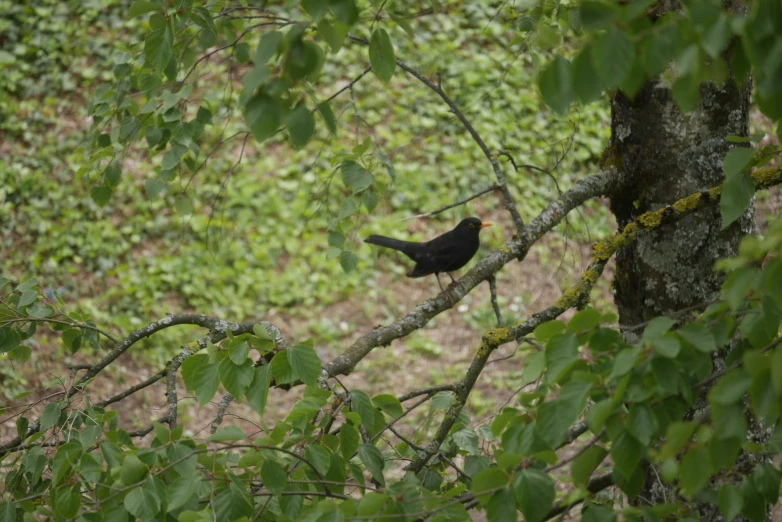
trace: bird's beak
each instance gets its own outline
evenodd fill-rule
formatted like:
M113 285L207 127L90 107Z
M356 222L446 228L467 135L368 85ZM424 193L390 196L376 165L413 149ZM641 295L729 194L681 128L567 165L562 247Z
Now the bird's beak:
M483 228L493 226L493 224L491 223L482 223L480 227L481 228Z

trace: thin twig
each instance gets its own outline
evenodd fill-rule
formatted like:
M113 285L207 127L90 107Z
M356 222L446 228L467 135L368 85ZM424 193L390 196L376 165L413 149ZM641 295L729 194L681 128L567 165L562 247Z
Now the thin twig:
M452 208L463 205L488 193L498 189L497 185L493 185L488 188L473 195L465 199L431 212L416 215L399 219L397 222L434 216Z

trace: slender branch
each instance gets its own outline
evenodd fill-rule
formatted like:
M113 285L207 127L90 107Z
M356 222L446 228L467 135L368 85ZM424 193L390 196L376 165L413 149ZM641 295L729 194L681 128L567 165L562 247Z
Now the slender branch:
M669 206L641 215L618 232L594 245L592 261L578 283L567 289L555 303L544 311L535 314L527 320L507 328L495 328L485 333L472 363L465 376L457 393L457 398L447 412L434 438L426 448L426 452L405 468L414 472L419 472L429 459L439 451L439 447L447 437L487 361L490 354L499 346L508 342L518 340L532 332L539 324L554 319L569 308L578 307L586 302L593 287L601 275L608 260L620 249L635 241L640 232L655 230L664 225L676 222L701 209L719 202L722 189L722 185L709 190L693 194L681 199ZM782 182L782 169L759 169L752 175L758 189L768 187Z
M397 220L399 222L414 219L429 217L439 214L445 211L458 206L463 205L488 193L498 189L498 185L493 185L488 188L477 193L467 198L434 211L422 214L415 215Z
M522 235L506 244L476 264L466 275L444 292L419 304L404 316L389 325L378 327L355 341L347 350L327 364L325 368L329 375L349 374L357 364L376 347L387 345L392 341L406 336L424 326L433 318L454 306L473 289L508 263L517 259L523 259L535 242L560 222L567 213L589 199L609 194L620 184L621 176L615 172L606 172L579 181L568 191L554 201L537 217L526 226Z
M497 297L496 278L493 273L488 279L489 286L490 290L490 296L491 304L497 320L498 327L503 327L503 322L502 318L501 311L498 304Z
M217 430L222 422L226 411L228 407L234 399L233 395L231 393L227 392L220 401L218 407L217 414L211 424L210 429L210 433L214 434Z
M40 319L29 317L19 317L21 318L9 319L0 321L0 326L4 326L19 322L38 322L51 323L65 325L75 328L92 330L104 336L115 344L119 343L113 336L101 329L85 323L78 323L74 321L70 321L46 318Z
M412 399L419 396L424 395L432 395L439 392L444 391L448 391L455 392L459 389L457 385L440 385L413 391L406 394L398 397L399 402L404 402Z
M557 463L547 468L546 471L548 473L564 466L576 459L590 448L596 444L603 435L605 433L605 429L602 429L585 446L579 449L576 453L569 457L560 461Z
M502 193L506 210L510 213L518 235L522 235L524 231L524 222L519 213L514 200L511 194L496 155L490 150L477 131L465 116L456 104L444 91L439 82L435 84L418 71L398 58L395 63L402 69L417 79L441 98L465 128L482 151L492 166L497 182L496 188ZM368 40L348 33L348 38L368 46Z

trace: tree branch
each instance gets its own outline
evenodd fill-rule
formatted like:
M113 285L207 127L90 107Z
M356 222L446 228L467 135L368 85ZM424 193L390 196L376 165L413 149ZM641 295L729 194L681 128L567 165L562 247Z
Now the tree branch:
M480 261L463 277L444 292L419 304L405 316L386 326L377 327L354 342L348 349L324 366L329 375L349 374L359 362L376 347L388 345L391 341L404 337L426 325L431 319L451 308L480 283L500 270L506 264L516 259L523 259L535 242L560 222L567 213L589 199L609 194L619 185L621 177L617 172L606 172L579 181L573 187L551 203L542 213L528 224L521 235Z
M518 235L522 235L524 228L524 223L519 213L514 200L511 194L496 155L490 150L481 137L453 100L442 89L439 80L436 85L418 71L401 60L396 58L396 64L408 73L413 76L438 95L448 106L451 111L459 120L482 151L492 166L497 182L496 188L502 193L506 210L510 213ZM364 45L368 45L368 40L348 33L348 38Z

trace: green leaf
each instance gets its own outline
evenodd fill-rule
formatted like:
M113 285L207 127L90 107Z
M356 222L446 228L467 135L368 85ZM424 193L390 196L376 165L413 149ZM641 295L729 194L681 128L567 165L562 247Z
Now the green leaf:
M98 206L103 207L110 201L113 192L111 188L107 186L92 187L90 194L92 199Z
M295 373L290 363L286 351L281 351L276 354L270 363L271 369L271 373L277 385L294 383L296 379Z
M301 149L310 139L314 132L315 124L315 120L313 115L303 102L297 105L295 109L288 113L285 119L285 123L291 144L295 149Z
M339 255L339 262L345 273L349 273L355 269L358 264L358 259L352 251L342 250Z
M475 475L472 479L471 491L484 506L490 501L490 496L481 494L485 492L495 493L493 491L508 485L509 481L509 477L507 473L497 468L488 468Z
M348 189L352 191L354 195L366 189L375 183L375 179L373 175L359 164L351 160L347 160L342 163L341 168L341 173L343 182Z
M208 363L208 356L201 354L187 358L182 364L182 374L186 387L190 392L195 394L199 404L203 406L210 401L217 391L219 384L219 373L217 364Z
M247 360L249 353L250 347L246 337L235 337L223 345L227 348L229 359L236 365L241 365Z
M701 102L700 80L698 75L692 74L680 76L674 83L671 90L672 97L682 113L687 113L697 108Z
M546 357L547 374L546 383L552 383L559 382L573 365L578 362L578 343L575 335L571 333L556 336L548 342L545 353Z
M755 149L751 147L737 147L729 150L723 160L723 171L728 179L729 178L741 172L747 171L753 162L755 154Z
M25 307L35 302L39 295L37 291L31 289L23 292L20 297L18 303L19 308Z
M348 26L352 26L356 21L357 23L360 13L355 0L329 0L329 5L332 12L337 19L342 23Z
M617 379L625 375L631 371L635 365L641 353L641 349L638 347L634 347L625 349L618 353L614 360L614 365L609 379Z
M130 454L124 458L120 471L120 479L122 483L129 486L134 484L140 481L148 474L149 470L148 466L141 461L136 455Z
M176 443L166 447L166 456L173 465L173 469L181 476L192 476L196 469L197 465L197 456L193 448L180 443ZM169 431L156 422L156 425L161 427L166 432L164 437L158 437L164 443L168 443L170 438Z
M159 179L155 178L150 178L145 181L145 190L147 195L149 199L155 199L161 192L167 188L167 184L163 181Z
M0 522L17 522L17 511L15 505L9 502L0 502Z
M168 64L172 56L173 48L173 34L170 26L165 26L154 30L149 34L145 40L144 53L147 61L155 71L161 74Z
M173 511L186 504L189 499L194 495L200 481L200 476L197 474L190 474L192 475L181 476L174 481L168 488L168 502L167 507L169 511Z
M254 60L256 66L267 63L276 53L280 42L282 38L282 34L277 31L265 31L256 49Z
M676 422L669 425L666 434L666 441L661 451L660 457L664 460L675 457L685 446L689 441L695 429L695 425L690 422Z
M710 353L716 351L717 347L714 335L703 325L699 323L692 323L683 326L676 331L677 335L698 350L705 353Z
M374 408L371 403L370 399L367 394L359 390L353 390L350 392L351 410L359 414L361 418L361 424L371 431L374 424L375 417Z
M721 487L719 494L719 508L725 521L726 522L732 522L741 511L743 504L743 499L739 490L733 484L727 483Z
M586 507L582 514L580 521L583 522L616 522L617 518L616 512L611 508L589 502L587 502Z
M207 439L213 441L229 441L242 440L246 438L246 434L239 428L235 426L228 426L219 429Z
M336 135L337 130L336 119L330 104L328 101L325 101L320 103L317 107L319 113L323 119L329 131L332 135Z
M458 448L472 454L479 454L479 439L477 435L473 430L465 428L453 434L452 437L454 442Z
M266 459L263 464L261 470L261 477L264 487L269 490L272 494L279 494L284 491L288 483L288 477L286 472L282 465L275 461L270 459Z
M578 417L583 409L587 394L591 388L591 383L581 381L577 382L573 381L564 385L557 399L543 403L538 409L536 419L536 425L539 435L554 448L560 446L565 440L569 428Z
M183 195L178 195L175 200L175 209L178 215L184 216L193 214L193 206L191 201L188 197Z
M161 506L161 502L159 497L151 488L141 487L131 490L124 500L124 505L128 512L134 516L142 520L148 520L154 518L160 510Z
M723 377L713 389L709 393L709 400L714 403L722 405L730 405L736 403L744 396L751 386L752 377L749 373L742 369L736 369Z
M369 44L369 56L370 64L374 73L385 82L388 83L392 77L396 67L394 49L388 34L384 29L378 28L372 33Z
M518 504L524 516L525 522L542 522L553 506L553 502L555 497L555 489L554 482L548 474L537 469L527 468L514 477L514 488Z
M540 75L538 84L544 101L546 104L557 112L564 113L575 98L571 85L571 66L569 62L558 55Z
M121 169L119 163L112 163L103 171L102 175L104 182L105 186L112 188L116 187L119 183L121 178Z
M574 484L581 487L586 487L591 475L604 459L608 452L606 449L600 446L591 446L575 458L571 467L571 472Z
M593 65L606 88L611 91L622 84L627 76L631 72L635 55L635 50L632 42L623 31L613 27L595 42L592 52Z
M672 359L678 355L681 349L680 341L674 336L669 334L653 340L652 343L654 349L656 353L664 357Z
M568 324L569 330L575 333L591 330L600 325L602 314L592 308L587 308L576 313L571 319Z
M644 69L649 76L653 77L658 75L666 69L673 59L679 38L679 31L674 25L667 25L660 30L653 33L642 42L641 58Z
M594 31L607 28L613 20L618 11L610 4L603 2L587 0L580 3L578 7L579 11L579 16L583 29L587 31Z
M628 480L632 477L639 465L640 460L643 454L644 446L628 430L624 431L613 441L610 453L616 470Z
M385 487L385 479L383 473L385 462L381 453L373 444L361 444L358 448L357 452L359 457L371 474L374 479L384 487Z
M259 93L252 97L245 107L245 121L250 129L254 137L258 142L262 142L276 133L282 122L282 109L278 101L264 93Z
M317 25L318 33L329 46L333 53L337 53L341 49L343 42L348 30L347 27L339 23L332 25L329 21L324 18L319 21Z
M388 501L388 496L382 493L368 492L359 501L357 507L357 515L363 517L375 515L379 514Z
M162 12L161 6L155 4L149 1L145 0L135 0L131 5L128 11L128 18L132 18L137 17L150 12Z
M234 50L234 55L240 64L245 64L249 61L250 57L249 45L243 42L242 42L235 45Z
M388 394L381 394L373 397L372 401L375 407L386 413L393 418L397 418L402 416L404 412L402 405L395 396Z
M359 445L360 439L360 435L358 429L354 426L348 423L343 423L340 428L339 438L340 442L340 450L343 457L346 461L350 460L355 453Z
M301 6L304 10L312 19L317 20L324 13L328 6L327 2L323 0L301 0Z
M252 382L254 378L254 369L252 360L246 359L243 364L239 365L234 364L229 357L219 363L218 370L221 380L226 390L239 400L244 396L245 392Z
M297 378L306 384L311 385L316 384L321 373L321 362L310 341L308 344L302 343L294 345L287 350L288 356L288 360Z
M371 213L377 206L380 200L379 196L374 190L370 189L365 191L361 195L361 199L368 212Z
M649 446L653 436L657 435L658 427L657 420L650 406L645 403L634 403L630 408L629 416L627 422L627 428L633 436L634 436L645 446Z
M270 365L264 365L255 368L254 376L252 382L246 391L246 398L248 403L256 412L259 416L263 416L267 400L270 381Z
M55 511L61 516L67 519L73 518L78 512L80 504L80 484L77 483L69 487L62 487L57 490L54 495L54 499Z
M710 475L710 461L708 452L702 445L697 445L690 449L681 461L679 485L685 495L691 498L702 489L708 482Z
M712 58L718 58L725 49L732 35L732 31L730 27L730 22L725 14L720 14L719 18L709 26L702 38L702 45L707 54Z
M49 403L44 408L40 422L40 432L46 432L57 424L62 412L60 403Z
M778 396L782 395L782 348L778 347L774 351L771 357L771 381L774 391Z
M486 517L489 522L516 522L518 518L514 497L514 493L512 489L506 487L495 493L489 500L486 506Z

